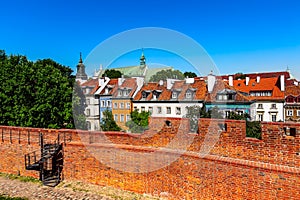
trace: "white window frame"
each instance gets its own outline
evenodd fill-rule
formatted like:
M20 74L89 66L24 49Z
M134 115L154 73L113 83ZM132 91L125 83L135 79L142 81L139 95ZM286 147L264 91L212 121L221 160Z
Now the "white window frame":
M166 107L166 114L171 114L172 112L171 107Z
M277 115L273 114L271 116L271 120L272 122L276 122L277 120ZM275 115L275 121L273 118Z
M131 105L130 102L127 102L126 104L126 108L129 109L130 109Z
M117 122L118 120L118 114L114 114L114 121Z
M148 107L148 111L150 112L151 115L153 112L153 107L149 106L151 107Z
M120 109L124 109L124 103L122 102L119 103Z
M172 98L175 99L177 98L177 92L172 92Z
M101 103L101 107L106 107L105 100L102 100Z
M141 112L144 111L145 111L145 106L141 106Z
M162 108L163 107L159 106L157 108L157 114L162 114Z
M123 113L122 115L121 113L120 118L120 122L124 122L124 118L125 118Z
M113 102L115 103L113 104L115 109L119 108L118 107L118 103L117 102Z
M300 110L297 110L297 116L300 117Z
M130 121L131 119L131 118L130 114L127 114L126 117L126 122Z
M107 107L111 107L111 101L109 100L107 100Z
M293 116L294 112L293 114L293 110L287 110L286 116Z

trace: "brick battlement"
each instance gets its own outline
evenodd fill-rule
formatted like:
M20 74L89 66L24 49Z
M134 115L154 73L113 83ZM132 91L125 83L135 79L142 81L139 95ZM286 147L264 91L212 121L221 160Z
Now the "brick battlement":
M300 124L292 123L262 123L262 140L246 137L246 125L244 121L199 119L198 134L188 132L189 120L185 119L180 120L175 118L150 118L149 130L142 134L115 132L96 132L62 129L46 129L0 126L0 141L1 145L0 166L0 171L4 172L39 177L36 172L26 171L24 165L24 155L32 151L39 150L39 134L43 132L46 142L53 142L59 134L61 141L65 143L64 148L64 162L63 175L64 179L80 181L115 187L140 193L147 193L172 199L297 199L300 194ZM174 162L153 171L138 173L142 169L158 165L163 161L177 156ZM147 155L159 151L154 159L147 159ZM122 171L126 166L135 172ZM122 150L123 152L120 156L116 150ZM109 161L112 165L101 161ZM100 160L93 156L100 156ZM119 169L112 167L116 165Z

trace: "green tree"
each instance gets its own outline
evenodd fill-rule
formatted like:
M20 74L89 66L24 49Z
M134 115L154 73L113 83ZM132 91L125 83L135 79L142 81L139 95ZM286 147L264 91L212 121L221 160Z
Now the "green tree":
M185 77L179 70L175 70L167 69L169 70L164 70L160 71L155 74L151 76L149 81L152 82L157 82L161 80L166 80L168 78L183 80Z
M102 130L105 131L120 131L121 129L116 123L113 118L112 112L108 110L105 110L103 113L103 117L101 122L100 125Z
M126 126L129 127L129 130L134 133L142 133L146 130L148 129L148 122L150 114L150 112L143 111L139 113L137 110L135 110L131 112L131 120L127 122L126 121Z
M77 129L87 130L88 129L86 119L86 117L84 113L86 107L87 107L86 103L86 99L81 87L80 87L79 83L75 82L73 90L72 102L73 112L73 116L74 124Z
M187 77L192 78L197 77L197 74L193 72L184 72L184 76Z
M102 77L109 77L110 79L115 78L119 78L123 75L122 74L120 71L113 69L107 69L106 71L105 69L104 75L103 73Z
M35 62L28 61L25 56L15 55L6 56L4 51L0 51L0 80L1 84L0 91L0 124L4 125L49 128L73 127L72 110L72 95L74 76L71 75L72 71L70 68L61 65L49 59L43 60L39 60Z

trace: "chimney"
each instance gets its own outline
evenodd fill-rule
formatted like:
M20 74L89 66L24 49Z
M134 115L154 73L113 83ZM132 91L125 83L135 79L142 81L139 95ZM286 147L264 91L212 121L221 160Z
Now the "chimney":
M188 76L185 80L186 84L193 84L194 82L194 78L188 78Z
M118 85L121 86L125 79L123 75L122 76L121 78L118 78Z
M216 78L212 73L207 76L207 81L208 93L211 93L212 92L216 81Z
M285 77L286 76L282 75L280 77L280 87L281 91L285 91Z
M174 82L178 79L171 79L167 78L167 89L170 90L174 84Z
M246 86L248 86L249 85L250 77L246 77Z
M260 76L257 76L256 78L256 82L259 83L260 81Z
M229 86L233 86L233 76L229 76Z

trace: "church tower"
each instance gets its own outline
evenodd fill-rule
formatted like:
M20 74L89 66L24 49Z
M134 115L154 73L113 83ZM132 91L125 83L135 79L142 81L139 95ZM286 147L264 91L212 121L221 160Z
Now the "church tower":
M140 66L141 68L146 66L146 59L144 55L144 53L142 50L142 54L140 58Z
M83 63L82 59L82 55L80 52L80 56L79 63L78 62L77 66L76 81L80 81L81 83L85 82L88 78L87 74L85 72L85 65Z

